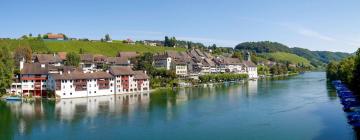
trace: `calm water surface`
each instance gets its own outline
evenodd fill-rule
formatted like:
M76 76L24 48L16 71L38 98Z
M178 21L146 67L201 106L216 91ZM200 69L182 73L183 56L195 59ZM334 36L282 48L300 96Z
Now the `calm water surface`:
M123 96L111 96L91 98L69 99L58 101L40 101L32 103L6 102L0 101L0 139L28 139L41 140L49 139L53 140L76 139L130 139L134 140L155 139L202 139L211 140L226 139L230 140L237 139L282 139L286 140L293 139L305 140L310 139L356 139L357 137L351 126L347 125L345 115L342 110L334 89L325 81L325 73L314 72L279 80L265 80L253 81L243 84L230 84L212 87L181 89L177 91L162 91L149 95L143 94Z

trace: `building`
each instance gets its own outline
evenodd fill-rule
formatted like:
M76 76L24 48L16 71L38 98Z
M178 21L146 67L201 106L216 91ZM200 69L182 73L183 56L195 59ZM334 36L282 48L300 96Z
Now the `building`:
M49 33L51 34L47 34L47 38L45 39L52 40L64 40L65 38L66 37L62 34L53 34Z
M225 57L223 58L217 58L216 57L215 62L219 67L219 69L221 73L229 72L234 73L241 73L243 72L242 69L243 64L239 58L233 58Z
M172 66L171 70L172 68L175 72L175 74L180 76L184 77L188 75L188 71L187 64L185 61L179 60L173 60L171 66Z
M150 90L149 86L149 78L146 73L146 72L137 71L133 71L130 66L113 66L111 67L110 68L110 73L114 76L115 82L115 94L133 93L136 92L146 92Z
M130 60L126 58L116 57L108 57L107 60L107 64L111 66L129 66L131 65Z
M251 61L243 61L244 67L246 71L246 72L248 75L250 79L254 79L258 78L257 65L256 65Z
M22 91L23 95L28 96L46 96L47 94L47 90L48 70L48 64L34 63L24 63L24 61L21 61L20 64L20 78Z
M135 52L118 52L117 58L118 57L119 57L123 59L129 59L134 58L139 56L140 55Z
M63 64L63 60L56 54L35 54L34 56L34 60L32 61L43 64L47 64L57 66L61 66Z
M149 82L149 78L146 72L145 70L145 72L141 71L134 71L135 75L134 80L137 84L137 91L140 92L145 92L149 91L149 87L150 83Z
M81 67L83 71L87 73L88 72L94 71L96 68L96 64L94 62L94 56L91 54L80 54L80 67Z
M56 97L65 98L74 98L83 97L96 96L113 95L115 90L114 85L114 79L112 75L107 72L93 72L87 73L76 71L67 71L63 72L62 72L54 74L49 74L48 89L55 92Z
M171 66L172 58L166 55L156 55L158 56L154 56L154 66L158 68L165 68L166 70L170 70L171 68Z

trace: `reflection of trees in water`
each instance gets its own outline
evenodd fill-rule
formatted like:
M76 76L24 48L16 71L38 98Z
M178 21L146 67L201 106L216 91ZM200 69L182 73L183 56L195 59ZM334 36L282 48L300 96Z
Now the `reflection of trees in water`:
M9 139L13 139L14 131L13 133L14 129L13 127L14 125L13 117L10 110L6 105L7 104L1 101L0 102L0 135L0 139L3 140Z

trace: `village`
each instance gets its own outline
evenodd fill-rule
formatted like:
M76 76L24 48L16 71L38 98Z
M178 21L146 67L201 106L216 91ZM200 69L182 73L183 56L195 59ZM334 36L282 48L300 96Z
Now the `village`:
M98 54L79 54L80 58L80 62L78 67L65 65L67 60L67 52L58 52L51 54L33 54L31 62L19 61L19 67L20 73L14 76L11 86L7 91L13 95L24 97L44 97L67 98L73 98L110 95L118 94L137 93L150 92L150 83L151 79L146 70L135 70L131 60L143 54L136 52L118 52L117 57L109 57ZM194 79L199 80L199 76L224 73L242 74L246 75L250 79L258 79L257 65L252 62L250 53L248 51L243 59L221 56L214 56L210 53L202 51L198 49L190 49L184 52L172 51L167 51L155 54L152 61L152 65L156 68L174 72L179 79ZM58 36L49 36L49 38L57 38Z

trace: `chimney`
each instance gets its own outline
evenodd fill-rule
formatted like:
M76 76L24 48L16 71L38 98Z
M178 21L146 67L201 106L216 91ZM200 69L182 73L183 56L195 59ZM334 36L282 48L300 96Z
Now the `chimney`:
M61 71L59 71L59 72L61 76L63 72Z
M66 72L69 74L72 72L68 71Z
M54 58L56 55L54 52L53 54Z
M45 68L45 64L41 64L41 68Z
M148 71L144 70L144 73L147 74L147 72Z
M109 73L109 70L106 70L106 73Z
M22 60L20 62L20 67L19 65L20 71L23 69L25 60L23 57Z

